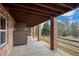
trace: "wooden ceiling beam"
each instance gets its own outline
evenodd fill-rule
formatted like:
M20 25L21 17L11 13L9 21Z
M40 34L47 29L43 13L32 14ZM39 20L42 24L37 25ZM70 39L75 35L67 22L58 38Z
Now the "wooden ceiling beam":
M26 13L14 10L12 11L11 9L10 12L11 14L15 14L16 15L17 14L27 16L36 15L34 16L39 16L39 15L28 13ZM42 16L41 14L40 16ZM43 17L45 17L44 15Z
M29 13L41 16L50 16L50 15L37 12L30 11L21 9L16 8L18 9L14 8L8 8L12 11L14 11L14 10L18 12L18 11L21 12L25 13Z
M27 16L31 14L24 13L22 12L18 12L14 10L9 12L12 14L18 14Z
M61 3L58 3L61 5L70 9L74 9L74 8L65 4Z
M50 14L51 16L51 14L56 15L60 15L58 13L50 12L43 10L37 8L26 6L28 5L24 5L16 4L12 4L18 7L29 9L30 9L41 12Z
M32 25L32 27L42 23L50 19L48 18L50 17L46 18L45 18L40 21L36 22L34 22L36 23Z
M48 6L41 4L35 3L36 5L41 6L45 8L46 8L56 11L63 12L61 13L65 12L65 11L58 9Z
M19 21L18 18L16 18L17 20L16 22L26 22L28 27L30 26L34 26L47 20L48 20L49 17L42 17L41 19L41 16L39 20L39 17L37 21L37 19L31 19L28 17L26 21L22 21L22 19L19 19ZM33 20L35 22L30 22L30 20ZM17 17L18 17L19 16L15 16Z
M45 16L38 16L38 15L34 15L34 14L24 14L24 13L19 13L16 11L16 12L11 11L11 13L14 16L14 18L18 18L18 17L21 18L22 17L23 19L22 22L25 19L28 19L24 21L36 20L35 19L37 20L37 19L39 20L39 19L42 19L42 18L49 18ZM17 20L18 20L18 19ZM19 20L20 20L20 19Z

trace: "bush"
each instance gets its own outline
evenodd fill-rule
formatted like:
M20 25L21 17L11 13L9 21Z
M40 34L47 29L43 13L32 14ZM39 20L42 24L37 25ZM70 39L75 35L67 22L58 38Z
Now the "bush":
M48 36L50 34L50 30L48 21L43 25L42 32L43 37L44 36Z

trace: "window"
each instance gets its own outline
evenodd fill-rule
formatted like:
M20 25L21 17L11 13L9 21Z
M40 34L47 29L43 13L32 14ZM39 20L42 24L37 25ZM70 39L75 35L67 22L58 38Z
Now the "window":
M7 20L5 16L1 14L0 15L0 47L4 46L7 42Z

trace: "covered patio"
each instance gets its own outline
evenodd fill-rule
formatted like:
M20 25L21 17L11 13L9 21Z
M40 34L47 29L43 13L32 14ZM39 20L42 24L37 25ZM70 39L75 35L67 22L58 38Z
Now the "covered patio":
M71 55L59 49L53 51L49 49L49 46L46 42L42 41L37 42L37 39L36 38L28 37L27 41L28 43L24 45L16 46L14 46L10 54L10 56L71 56Z
M14 44L12 45L20 45L18 46L14 46L10 55L42 55L40 56L45 55L50 55L48 56L52 55L50 56L55 55L64 55L62 56L66 55L70 55L58 49L56 45L57 45L57 21L56 17L67 12L72 10L78 7L79 5L79 4L73 4L75 3L70 4L66 3L68 4L58 3L52 3L48 4L50 3L44 3L46 4L42 3L43 4L37 3L33 3L19 4L15 4L11 3L13 4L2 4L10 15L13 17L14 21L13 26L15 28L11 29L13 30L13 41L11 42L12 41L9 41ZM40 41L40 31L39 33L40 29L39 28L40 28L39 24L43 23L44 22L48 20L50 20L51 27L50 38L50 45L48 45L44 42ZM33 37L29 37L28 39L27 34L27 28L29 27L33 29L33 31L31 35ZM38 29L37 40L34 40L35 37L34 32L34 26L35 26L38 25Z

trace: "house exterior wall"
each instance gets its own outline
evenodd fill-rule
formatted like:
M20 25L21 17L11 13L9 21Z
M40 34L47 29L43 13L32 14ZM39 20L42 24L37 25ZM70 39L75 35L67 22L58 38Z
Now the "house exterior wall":
M7 17L7 44L2 47L0 47L0 57L1 55L4 56L9 55L10 52L13 45L13 30L14 20L4 7L1 3L0 5L0 13Z
M27 42L27 36L26 27L26 23L16 23L15 25L14 38L14 45L20 45L28 43Z

